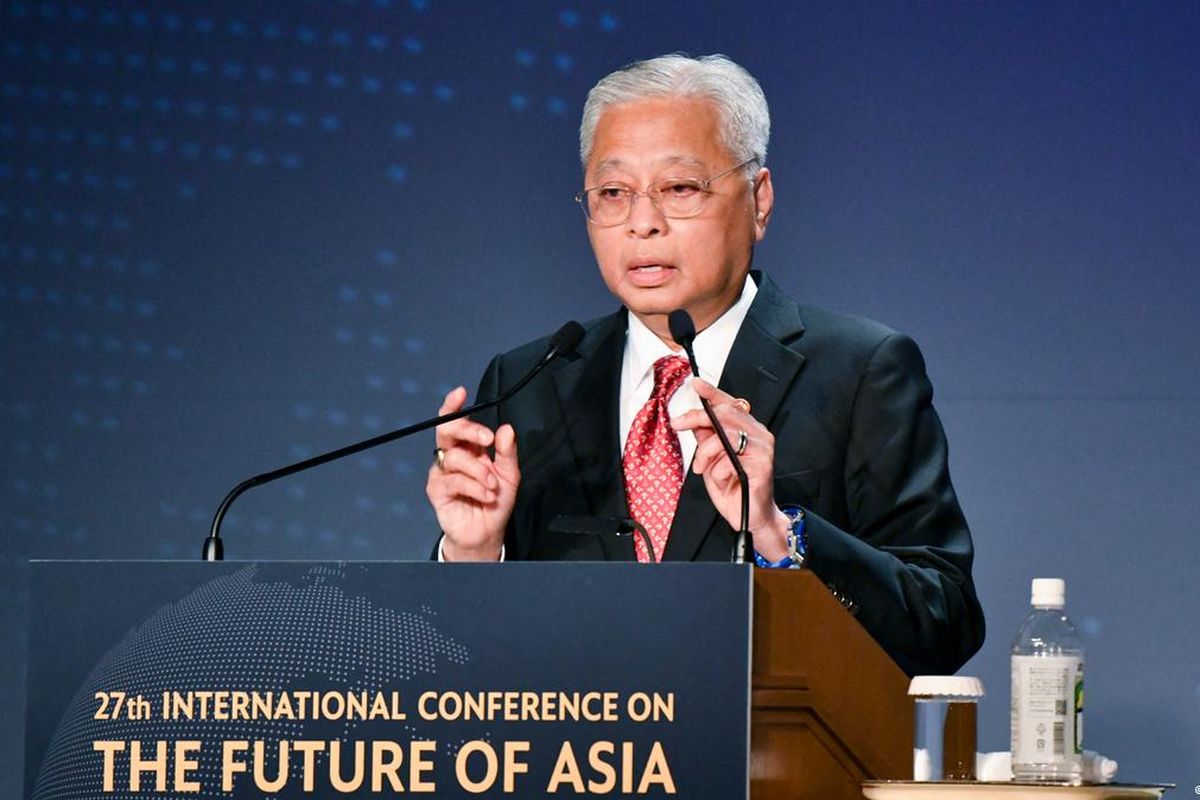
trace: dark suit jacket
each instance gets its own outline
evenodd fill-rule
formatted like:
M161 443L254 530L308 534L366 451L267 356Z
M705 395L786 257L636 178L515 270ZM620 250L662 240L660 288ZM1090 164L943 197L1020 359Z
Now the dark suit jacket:
M971 578L972 542L947 472L947 447L919 350L909 338L868 320L797 305L764 276L753 273L760 289L736 338L719 387L750 402L753 414L776 435L775 496L778 503L805 507L810 550L806 564L908 673L951 673L983 643L984 621ZM507 559L634 560L633 540L551 533L548 523L558 515L627 517L618 440L618 396L626 326L625 310L590 323L576 358L553 366L509 402L479 419L492 427L507 421L517 430L521 485L505 540ZM710 503L701 477L688 472L663 560L728 560L735 534ZM493 359L482 380L477 397L494 397L518 379L545 353L547 341L540 340Z

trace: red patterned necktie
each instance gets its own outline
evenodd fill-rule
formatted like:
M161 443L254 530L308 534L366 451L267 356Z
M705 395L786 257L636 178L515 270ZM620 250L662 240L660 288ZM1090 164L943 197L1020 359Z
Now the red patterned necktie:
M668 402L690 373L688 360L677 356L666 356L654 363L654 385L650 398L634 418L627 439L623 457L623 470L627 502L631 516L645 527L660 560L664 551L683 483L683 462L678 435L670 425ZM640 536L635 538L635 548L639 562L647 562L651 558Z

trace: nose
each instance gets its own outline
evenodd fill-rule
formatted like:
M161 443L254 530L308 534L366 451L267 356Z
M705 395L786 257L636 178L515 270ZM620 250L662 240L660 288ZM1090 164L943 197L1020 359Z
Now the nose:
M637 193L632 196L630 214L626 223L628 233L639 238L647 238L666 233L666 219L648 193Z

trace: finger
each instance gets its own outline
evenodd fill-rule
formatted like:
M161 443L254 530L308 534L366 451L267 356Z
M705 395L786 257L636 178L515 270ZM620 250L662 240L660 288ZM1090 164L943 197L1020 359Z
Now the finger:
M737 409L747 416L751 415L751 405L749 401L743 398L737 397L721 390L698 378L693 380L693 387L701 399L707 401L713 408L732 407Z
M435 506L442 505L453 500L466 499L484 505L492 504L497 499L497 492L486 487L478 481L462 473L442 474L435 484L432 480L430 486L431 500Z
M462 418L437 426L435 430L436 447L447 450L459 443L484 447L490 447L494 440L494 433L486 426L466 418ZM467 399L466 389L460 385L447 394L439 410L438 415L453 413L462 409Z
M692 378L691 383L698 396L709 401L713 406L724 405L731 405L736 401L734 397L716 387L700 378Z
M741 429L749 429L754 423L753 418L744 414L738 406L710 404L710 408L715 416L727 433ZM712 429L712 423L705 411L701 409L689 411L671 418L671 425L676 430L691 430L698 431L705 428Z
M476 453L468 452L464 447L453 447L446 450L441 471L445 473L460 473L477 481L489 489L494 490L499 488L499 483L490 466L490 461L482 451Z
M698 431L705 428L711 428L711 423L708 417L703 410L697 409L675 415L670 418L670 423L673 429L677 431L689 430Z
M465 447L472 450L479 450L491 446L494 440L494 433L486 426L464 418L438 426L435 432L435 439L437 447L447 451L456 447Z
M460 410L465 403L467 396L467 392L464 386L458 386L450 391L445 397L442 404L437 413L440 416Z
M506 423L497 430L495 441L495 458L494 465L497 473L510 484L515 485L519 482L520 473L515 430L511 425Z
M718 458L724 457L724 451L718 437L710 431L704 441L697 440L697 448L693 458L692 465L693 471L699 474L704 474Z
M703 441L697 438L697 449L693 459L693 470L702 474L721 462L729 463L728 455L722 442L715 432L710 431ZM739 437L735 432L729 439L731 448L736 452ZM744 458L744 452L738 456Z
M479 449L491 446L494 441L494 433L485 425L478 423L466 418L463 418L437 426L435 430L435 439L437 447L447 450L460 445L470 448Z

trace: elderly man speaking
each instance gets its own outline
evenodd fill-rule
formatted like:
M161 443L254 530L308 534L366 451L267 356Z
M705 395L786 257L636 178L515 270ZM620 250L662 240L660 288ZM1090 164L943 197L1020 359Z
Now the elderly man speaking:
M623 308L588 324L576 357L487 414L438 426L426 491L442 530L437 556L446 561L493 561L501 559L652 560L728 560L742 513L740 481L699 400L707 399L750 479L749 526L759 567L800 567L813 571L908 673L955 671L981 646L985 627L971 576L973 545L948 474L946 443L920 353L912 340L875 322L797 304L751 264L754 247L766 234L775 201L771 175L765 166L770 120L764 93L751 74L725 57L669 55L632 64L603 78L588 94L579 133L584 187L578 196L600 274ZM568 536L549 529L558 515L633 517L646 529L652 548L634 539ZM541 340L494 358L481 381L479 397L495 398L547 352ZM699 332L693 344L702 377L690 380L689 364L668 330L668 315L686 309ZM468 393L460 386L446 395L441 414L463 408Z

